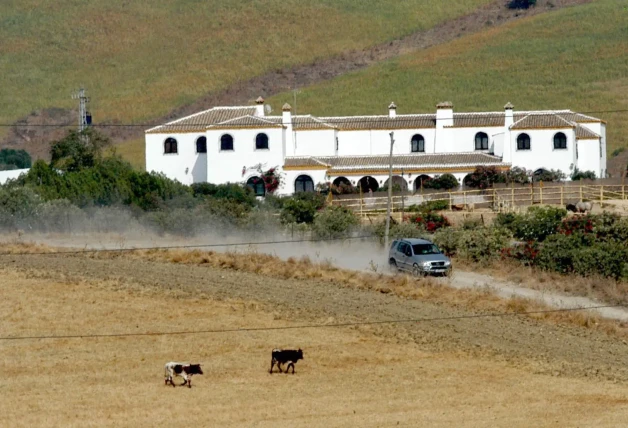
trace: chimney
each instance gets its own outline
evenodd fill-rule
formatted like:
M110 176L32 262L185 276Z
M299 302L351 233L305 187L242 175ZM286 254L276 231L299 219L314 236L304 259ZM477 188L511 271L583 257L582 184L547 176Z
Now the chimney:
M285 126L291 126L292 124L291 110L291 106L287 103L285 103L282 108L282 124Z
M293 119L291 113L291 106L287 103L282 106L282 124L285 128L283 154L285 156L294 156L296 153L295 140L296 138L294 133L293 122L292 124Z
M441 129L447 126L454 126L453 108L453 104L448 101L442 103L437 104L436 121L436 128Z
M256 103L256 116L262 117L265 115L264 108L264 103L265 101L261 96L257 98Z
M391 103L388 108L389 110L389 117L391 118L395 118L396 116L396 111L397 107L394 102L391 102Z
M510 127L514 122L513 112L514 106L509 102L504 106L505 112L505 125L506 129L509 129Z

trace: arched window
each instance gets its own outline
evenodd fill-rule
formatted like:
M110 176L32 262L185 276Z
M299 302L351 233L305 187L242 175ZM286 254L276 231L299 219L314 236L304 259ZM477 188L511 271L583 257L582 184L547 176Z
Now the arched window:
M522 133L517 138L517 150L529 150L531 149L530 144L530 138L528 134Z
M417 134L412 137L411 142L411 152L425 152L425 140L423 136L419 134Z
M558 133L554 135L554 149L567 149L567 138L565 134L561 132Z
M256 197L257 196L265 196L265 186L264 181L259 177L256 176L249 178L246 183L246 185L252 189Z
M430 177L430 176L423 174L419 176L414 180L414 190L416 191L421 190L425 183L433 178Z
M229 134L223 134L221 138L221 146L220 150L223 151L233 151L234 149L234 141L233 137Z
M475 150L488 150L488 136L486 133L482 132L478 132L475 137Z
M205 136L200 136L196 141L196 152L199 153L207 153L207 140Z
M295 193L302 192L314 192L314 183L311 177L307 175L301 175L296 178L295 183Z
M164 145L164 153L167 154L176 154L178 153L177 140L174 138L170 137L165 140Z
M269 141L268 136L264 133L258 133L256 137L256 148L257 150L264 149L268 149L269 147Z

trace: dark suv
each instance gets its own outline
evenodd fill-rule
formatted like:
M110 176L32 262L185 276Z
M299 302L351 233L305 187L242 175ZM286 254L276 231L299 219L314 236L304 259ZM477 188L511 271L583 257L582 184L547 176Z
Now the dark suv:
M437 246L428 240L420 239L399 239L393 241L389 253L389 265L394 270L401 270L411 272L415 276L425 276L429 274L437 273L448 275L451 271L451 260L443 254Z

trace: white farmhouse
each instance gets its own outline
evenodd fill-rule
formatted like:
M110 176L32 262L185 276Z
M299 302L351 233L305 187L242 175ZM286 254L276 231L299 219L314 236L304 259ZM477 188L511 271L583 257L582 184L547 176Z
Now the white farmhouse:
M449 172L461 180L478 166L494 166L503 171L515 166L534 171L556 169L568 174L574 166L583 171L594 171L597 177L606 176L606 123L600 119L567 110L539 111L516 111L509 102L502 112L454 113L452 103L439 103L435 114L397 114L395 103L390 104L388 115L339 117L315 117L311 115L292 115L290 105L284 105L281 117L265 115L264 101L260 96L256 106L217 107L146 130L146 170L162 173L185 184L204 182L217 183L246 182L262 197L265 188L258 179L260 165L265 170L277 166L286 176L277 194L290 194L296 191L312 191L318 183L350 184L374 191L387 184L390 157L391 133L393 140L393 181L404 188L417 189L425 177L433 177Z

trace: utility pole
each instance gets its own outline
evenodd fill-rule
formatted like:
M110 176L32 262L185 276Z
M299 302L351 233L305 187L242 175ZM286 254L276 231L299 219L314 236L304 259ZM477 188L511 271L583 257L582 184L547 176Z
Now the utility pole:
M91 115L87 110L87 103L89 102L89 98L85 94L85 90L82 86L78 92L72 95L73 99L79 99L79 110L78 131L81 132L89 125L91 124Z
M394 140L394 132L390 132L390 145L389 168L388 193L387 210L386 224L385 231L385 241L384 243L385 247L385 251L388 251L389 236L390 224L391 208L392 194L392 168L393 160L392 160Z

